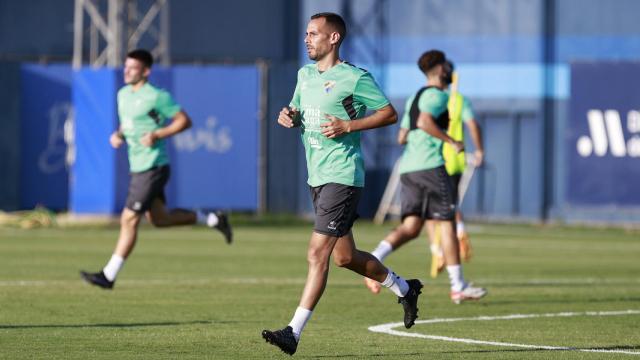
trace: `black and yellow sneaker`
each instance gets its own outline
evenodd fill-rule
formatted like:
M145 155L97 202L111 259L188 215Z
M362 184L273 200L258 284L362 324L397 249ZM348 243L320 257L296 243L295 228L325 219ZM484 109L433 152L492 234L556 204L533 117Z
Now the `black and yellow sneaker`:
M276 346L286 354L292 355L296 352L298 343L295 338L291 326L288 326L283 329L274 331L266 330L262 330L262 337L269 343Z
M109 281L105 276L103 272L101 271L97 273L91 273L84 271L80 271L81 277L88 283L100 287L104 289L112 289L114 285L115 281Z
M404 324L407 329L413 326L418 316L418 311L417 302L423 286L419 279L406 280L409 286L409 290L405 296L398 298L398 303L402 304L404 311Z

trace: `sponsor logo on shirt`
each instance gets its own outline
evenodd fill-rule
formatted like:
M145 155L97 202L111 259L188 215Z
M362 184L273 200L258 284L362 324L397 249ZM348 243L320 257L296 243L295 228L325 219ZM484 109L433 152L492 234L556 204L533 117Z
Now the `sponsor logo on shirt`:
M316 149L321 149L322 147L319 140L314 137L309 136L308 139L309 146Z
M326 94L330 93L331 90L335 87L336 83L337 82L332 80L324 83L324 90Z

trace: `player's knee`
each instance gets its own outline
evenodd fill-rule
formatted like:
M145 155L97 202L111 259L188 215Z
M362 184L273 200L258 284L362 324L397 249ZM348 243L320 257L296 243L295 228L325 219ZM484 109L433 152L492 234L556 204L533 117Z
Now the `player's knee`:
M122 227L131 228L136 227L136 226L138 222L138 216L136 213L132 212L127 212L123 213L120 219L120 224Z
M311 265L326 265L328 258L323 250L321 249L310 248L308 251L307 256L308 263Z
M403 227L403 231L406 237L408 237L412 239L418 237L420 234L421 229L419 226L407 225Z
M341 267L346 267L353 262L353 258L352 254L334 254L333 261L336 266Z

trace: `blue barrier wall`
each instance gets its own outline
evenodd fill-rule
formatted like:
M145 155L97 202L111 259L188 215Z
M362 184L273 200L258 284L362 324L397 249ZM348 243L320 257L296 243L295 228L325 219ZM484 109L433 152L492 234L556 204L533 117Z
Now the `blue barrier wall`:
M85 68L73 72L73 106L75 110L75 161L72 168L72 175L70 185L70 209L75 213L115 213L121 210L123 194L118 192L123 189L118 186L118 179L123 178L127 174L118 161L118 155L122 156L124 151L114 151L111 147L108 140L111 133L117 128L116 93L119 86L120 73L114 70Z
M64 124L71 115L71 68L67 65L52 65L46 66L35 64L26 64L21 66L21 92L20 113L21 137L20 135L21 167L20 207L24 209L31 209L38 205L57 210L67 209L68 191L68 171L66 162L67 148L64 138Z
M252 66L196 67L190 66L175 66L173 70L173 93L177 102L183 107L193 119L193 128L174 137L171 142L174 148L172 160L173 167L172 176L176 184L173 200L176 206L189 208L212 207L239 210L258 210L258 151L260 143L259 136L259 102L260 80L258 67Z

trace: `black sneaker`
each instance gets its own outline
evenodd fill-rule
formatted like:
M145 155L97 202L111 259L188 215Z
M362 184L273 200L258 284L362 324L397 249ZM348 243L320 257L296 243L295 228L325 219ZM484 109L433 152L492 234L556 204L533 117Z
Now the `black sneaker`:
M292 355L296 352L298 343L295 338L291 326L288 326L283 329L274 331L266 330L262 330L262 337L269 343L278 347L287 354Z
M80 271L81 277L87 282L93 285L95 285L104 289L112 289L115 281L109 281L105 276L103 272L101 271L97 273L91 273L84 271Z
M398 298L398 303L402 304L404 311L404 324L407 329L413 326L418 316L418 311L417 302L423 286L419 279L406 280L409 286L409 290L405 296Z
M220 231L224 236L227 244L231 244L233 240L233 236L231 226L229 223L226 213L219 211L214 212L218 219L218 224L213 227Z

